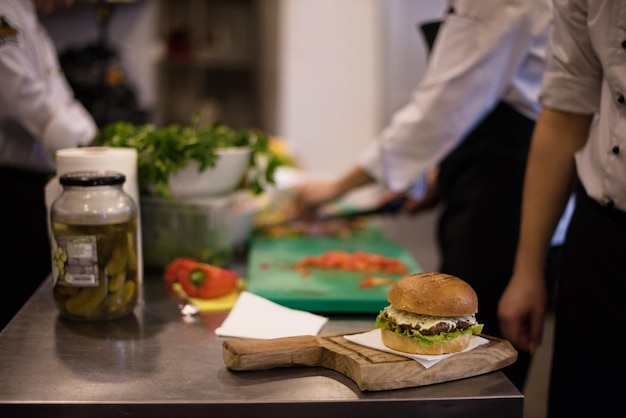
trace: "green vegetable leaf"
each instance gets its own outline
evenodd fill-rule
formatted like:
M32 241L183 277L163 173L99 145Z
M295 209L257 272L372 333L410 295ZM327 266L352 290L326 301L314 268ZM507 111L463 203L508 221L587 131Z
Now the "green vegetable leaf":
M138 177L140 194L147 195L156 194L167 200L172 200L172 194L168 184L169 176L184 168L190 160L197 160L201 171L215 166L219 158L217 150L221 148L238 147L248 147L252 148L246 180L240 187L250 189L255 195L263 192L266 186L275 183L274 176L277 168L284 163L270 152L269 137L259 130L253 129L236 130L222 123L218 122L204 126L200 126L198 116L193 117L189 126L173 124L159 128L153 124L137 125L123 121L111 123L101 129L93 144L97 146L122 147L136 148L138 155Z

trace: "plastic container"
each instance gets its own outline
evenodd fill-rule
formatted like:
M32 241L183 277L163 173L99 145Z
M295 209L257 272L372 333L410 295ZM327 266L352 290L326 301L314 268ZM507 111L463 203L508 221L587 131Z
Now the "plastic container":
M52 261L53 293L56 306L63 317L80 321L96 321L116 319L130 314L136 305L139 293L137 230L137 207L135 202L123 189L125 174L109 171L80 171L63 174L59 180L64 190L52 204L50 213L52 234Z
M232 261L234 253L233 236L234 202L231 195L218 198L208 198L179 201L167 201L158 198L146 197L141 198L142 237L144 262L145 269L160 270L177 257L188 257L220 267L228 267Z

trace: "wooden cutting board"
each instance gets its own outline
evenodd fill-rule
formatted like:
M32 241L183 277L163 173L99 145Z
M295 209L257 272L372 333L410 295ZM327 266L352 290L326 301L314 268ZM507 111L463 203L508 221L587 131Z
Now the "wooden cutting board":
M453 355L428 368L413 359L373 349L351 342L344 338L345 333L338 333L313 336L299 336L265 340L249 339L226 339L223 344L223 358L228 369L238 371L271 369L270 368L299 366L322 367L337 371L354 381L362 391L376 391L428 385L475 376L498 370L515 362L517 358L517 352L508 341L485 335L489 342L470 351Z

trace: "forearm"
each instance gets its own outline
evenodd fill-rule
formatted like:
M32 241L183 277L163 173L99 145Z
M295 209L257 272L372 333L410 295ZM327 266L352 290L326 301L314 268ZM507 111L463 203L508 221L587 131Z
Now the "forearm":
M588 115L577 115L544 109L539 118L533 137L526 170L520 236L514 270L515 274L527 277L542 277L545 257L551 237L565 207L575 179L575 164L574 155L586 142L592 117Z
M359 166L354 166L341 176L335 183L335 188L336 198L362 186L372 183L376 181L368 172Z
M290 216L294 218L311 216L319 206L338 198L358 187L376 181L366 171L357 165L348 170L345 174L333 180L315 181L310 181L296 187L290 211Z

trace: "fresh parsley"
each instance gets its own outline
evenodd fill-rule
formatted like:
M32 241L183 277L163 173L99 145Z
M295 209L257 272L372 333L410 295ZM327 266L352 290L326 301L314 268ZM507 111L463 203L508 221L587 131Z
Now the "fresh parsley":
M172 200L172 194L168 184L169 176L184 168L190 160L198 160L201 171L215 166L219 156L216 151L221 148L238 147L250 147L252 151L250 157L248 171L245 182L240 187L250 189L255 195L263 192L266 185L275 183L274 176L276 169L283 164L280 159L270 151L269 137L259 130L251 129L237 130L219 122L201 127L194 119L189 126L174 124L162 127L152 124L136 125L123 121L111 123L102 128L94 141L94 146L125 147L135 148L138 153L138 178L140 194L145 195L156 194L165 199Z

